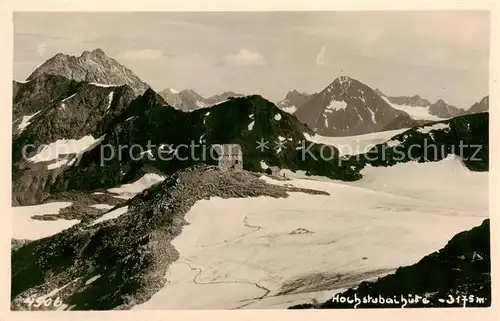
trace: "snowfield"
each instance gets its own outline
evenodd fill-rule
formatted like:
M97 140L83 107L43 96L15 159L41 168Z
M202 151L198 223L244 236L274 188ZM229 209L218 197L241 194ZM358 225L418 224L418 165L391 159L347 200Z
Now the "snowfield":
M398 267L415 263L428 254L441 248L457 233L479 225L488 215L488 173L469 172L456 157L450 157L440 162L423 164L413 163L400 164L389 168L366 168L360 181L348 183L323 179L294 179L287 181L275 181L268 177L261 177L271 184L291 184L295 186L327 191L329 196L289 192L289 197L280 199L266 197L235 199L214 198L198 201L185 216L189 223L172 243L180 253L179 260L171 264L166 274L167 284L148 301L133 308L138 309L196 309L283 308L312 300L324 301L328 295L368 278L388 272ZM353 284L337 283L323 284L317 279L313 282L307 280L322 273L324 280L338 273L355 279ZM303 279L301 290L282 295L280 291L284 284Z
M325 111L335 111L342 110L346 108L347 108L347 103L344 101L338 101L334 99L330 102L330 104L326 107Z
M450 128L449 124L438 123L433 125L427 126L423 126L417 129L418 132L425 134L432 132L430 131L439 130L444 130L449 131L450 129Z
M441 118L434 115L430 114L430 106L419 106L401 105L390 102L385 96L381 96L388 104L394 108L405 112L410 115L413 119L420 120L429 120L434 121L443 120L446 118Z
M116 209L112 211L107 213L101 217L92 222L89 226L92 226L98 224L98 223L114 219L122 215L123 214L127 213L128 210L128 206L124 206Z
M129 199L146 189L157 183L162 181L166 178L157 174L149 173L146 174L138 180L132 183L122 185L119 187L108 189L108 192L115 194L119 194L114 197L125 199Z
M25 116L23 116L19 125L18 126L19 133L20 133L26 129L30 124L30 120L39 113L42 111L40 110L33 114Z
M83 153L97 144L105 137L103 136L97 139L90 135L88 135L78 139L61 139L47 145L42 145L37 149L38 153L32 157L31 156L28 160L35 163L40 162L46 162L58 159L60 155L78 154Z
M39 205L12 207L12 239L22 239L35 240L47 237L53 235L74 225L79 223L79 220L35 220L30 218L34 215L58 214L59 210L71 206L72 202L53 202Z
M304 132L304 137L309 141L314 143L334 146L339 149L340 155L354 155L368 152L373 146L387 141L393 137L409 129L407 128L394 130L378 132L360 135L339 137L331 137L321 136L316 134L312 136Z
M451 155L438 162L418 163L414 162L402 163L389 167L378 167L366 166L361 172L363 180L345 184L361 187L377 191L427 201L451 209L457 209L456 215L464 214L474 216L487 217L489 205L488 184L488 172L474 172L467 169L458 156Z

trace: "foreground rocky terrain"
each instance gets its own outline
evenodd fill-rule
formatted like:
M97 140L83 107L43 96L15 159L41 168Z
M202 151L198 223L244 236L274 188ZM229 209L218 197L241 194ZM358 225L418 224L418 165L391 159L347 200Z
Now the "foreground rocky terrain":
M164 181L143 192L120 206L126 212L114 219L106 220L96 224L86 221L76 225L53 236L30 242L12 252L12 309L19 310L26 309L25 299L32 297L39 297L53 292L52 297L60 297L65 307L78 310L88 310L127 309L150 298L165 282L164 276L169 264L178 259L178 253L169 242L180 233L185 222L183 216L197 200L213 197L231 198L264 196L287 197L287 192L301 192L321 194L325 192L289 187L269 185L253 174L245 171L224 172L212 167L200 167L177 172Z

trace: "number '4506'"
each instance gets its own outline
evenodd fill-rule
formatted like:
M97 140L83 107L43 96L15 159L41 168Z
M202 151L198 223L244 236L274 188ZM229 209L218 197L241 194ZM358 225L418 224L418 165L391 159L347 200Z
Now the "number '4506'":
M28 305L28 307L33 307L37 308L42 306L47 307L48 307L52 306L56 308L62 305L62 301L60 297L54 298L56 299L41 297L36 298L32 297L28 297L22 302Z

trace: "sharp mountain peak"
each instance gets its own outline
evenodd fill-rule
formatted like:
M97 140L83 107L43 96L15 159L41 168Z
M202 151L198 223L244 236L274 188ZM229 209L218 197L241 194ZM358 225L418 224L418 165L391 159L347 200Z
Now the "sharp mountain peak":
M58 75L81 82L82 81L91 82L108 85L114 85L118 86L126 84L133 88L135 93L138 95L144 92L150 86L144 82L133 72L114 59L110 57L100 48L96 48L91 51L83 51L80 56L76 56L59 53L47 60L34 71L27 79L28 81L33 79L42 74L47 74Z

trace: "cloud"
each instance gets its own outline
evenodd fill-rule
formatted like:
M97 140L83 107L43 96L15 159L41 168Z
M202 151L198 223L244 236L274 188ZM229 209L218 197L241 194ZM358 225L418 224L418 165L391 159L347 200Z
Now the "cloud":
M326 46L322 46L319 52L316 57L316 63L318 66L322 66L324 63L326 51Z
M40 57L45 55L44 54L46 53L47 49L47 45L45 43L42 43L38 44L38 45L36 49L37 52Z
M226 63L232 65L237 65L241 66L246 65L262 65L266 63L265 59L261 53L257 52L253 52L243 48L236 54L230 54L225 57Z
M129 50L120 52L118 55L121 58L131 60L149 60L158 59L163 57L163 54L161 50L151 49L137 49L133 50Z

